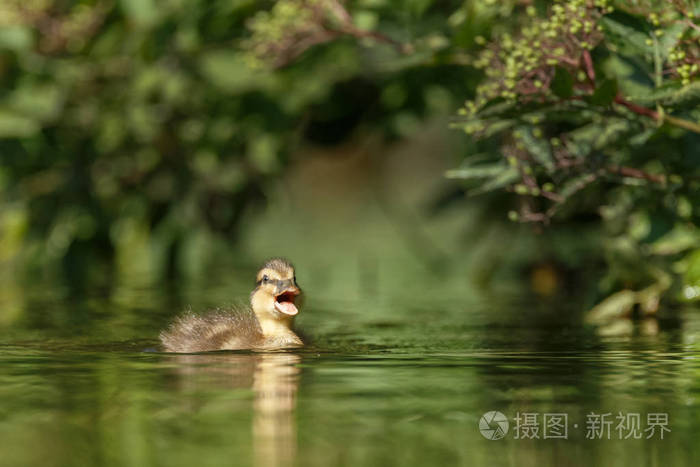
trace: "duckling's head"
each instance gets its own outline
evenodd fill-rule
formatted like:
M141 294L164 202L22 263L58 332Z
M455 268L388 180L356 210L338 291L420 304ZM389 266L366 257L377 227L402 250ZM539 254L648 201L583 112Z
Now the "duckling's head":
M251 294L251 307L264 328L266 322L277 322L290 326L294 317L299 311L295 302L301 291L296 282L294 266L286 260L281 258L275 258L267 261L257 273L256 282L256 287Z

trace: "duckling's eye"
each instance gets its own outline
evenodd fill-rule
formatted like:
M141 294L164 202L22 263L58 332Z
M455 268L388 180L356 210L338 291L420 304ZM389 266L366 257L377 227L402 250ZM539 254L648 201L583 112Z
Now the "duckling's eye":
M262 281L265 283L266 283L270 280L269 279L268 275L263 275Z

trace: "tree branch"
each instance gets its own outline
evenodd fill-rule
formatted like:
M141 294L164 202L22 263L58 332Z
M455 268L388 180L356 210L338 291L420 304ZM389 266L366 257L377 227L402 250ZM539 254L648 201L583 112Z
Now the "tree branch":
M589 50L585 49L582 54L584 65L585 71L591 83L595 83L596 76L595 75L595 71L591 56Z
M655 183L664 184L666 183L666 176L662 174L651 174L640 169L630 167L622 166L609 166L607 169L609 172L632 178L644 179Z
M700 124L668 115L660 115L657 111L633 103L628 101L618 94L613 101L627 108L636 114L649 117L659 122L667 122L675 126L689 130L700 134Z

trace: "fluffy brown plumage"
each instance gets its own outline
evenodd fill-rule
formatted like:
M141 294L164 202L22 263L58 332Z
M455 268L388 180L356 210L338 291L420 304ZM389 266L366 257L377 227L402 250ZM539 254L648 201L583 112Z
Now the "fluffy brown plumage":
M286 259L274 258L265 263L260 269L256 277L256 287L251 294L251 308L227 310L215 310L203 315L197 315L189 311L176 319L167 330L161 332L160 337L163 347L166 351L187 353L217 350L260 349L273 349L302 346L303 342L292 330L293 319L299 311L295 302L301 291L296 283L294 267Z
M197 315L189 311L177 318L166 331L161 332L160 339L165 349L170 352L201 352L215 350L229 350L253 347L263 339L262 331L258 321L250 310L222 310L218 309L203 315Z

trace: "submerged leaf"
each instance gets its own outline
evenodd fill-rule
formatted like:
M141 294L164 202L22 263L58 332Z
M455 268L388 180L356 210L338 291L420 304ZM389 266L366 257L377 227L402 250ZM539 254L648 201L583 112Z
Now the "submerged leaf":
M700 285L700 250L696 250L687 256L687 268L685 274L685 280L686 284Z
M631 312L637 301L636 293L631 290L623 290L609 296L589 311L585 318L585 322L592 324L601 324L623 316Z

